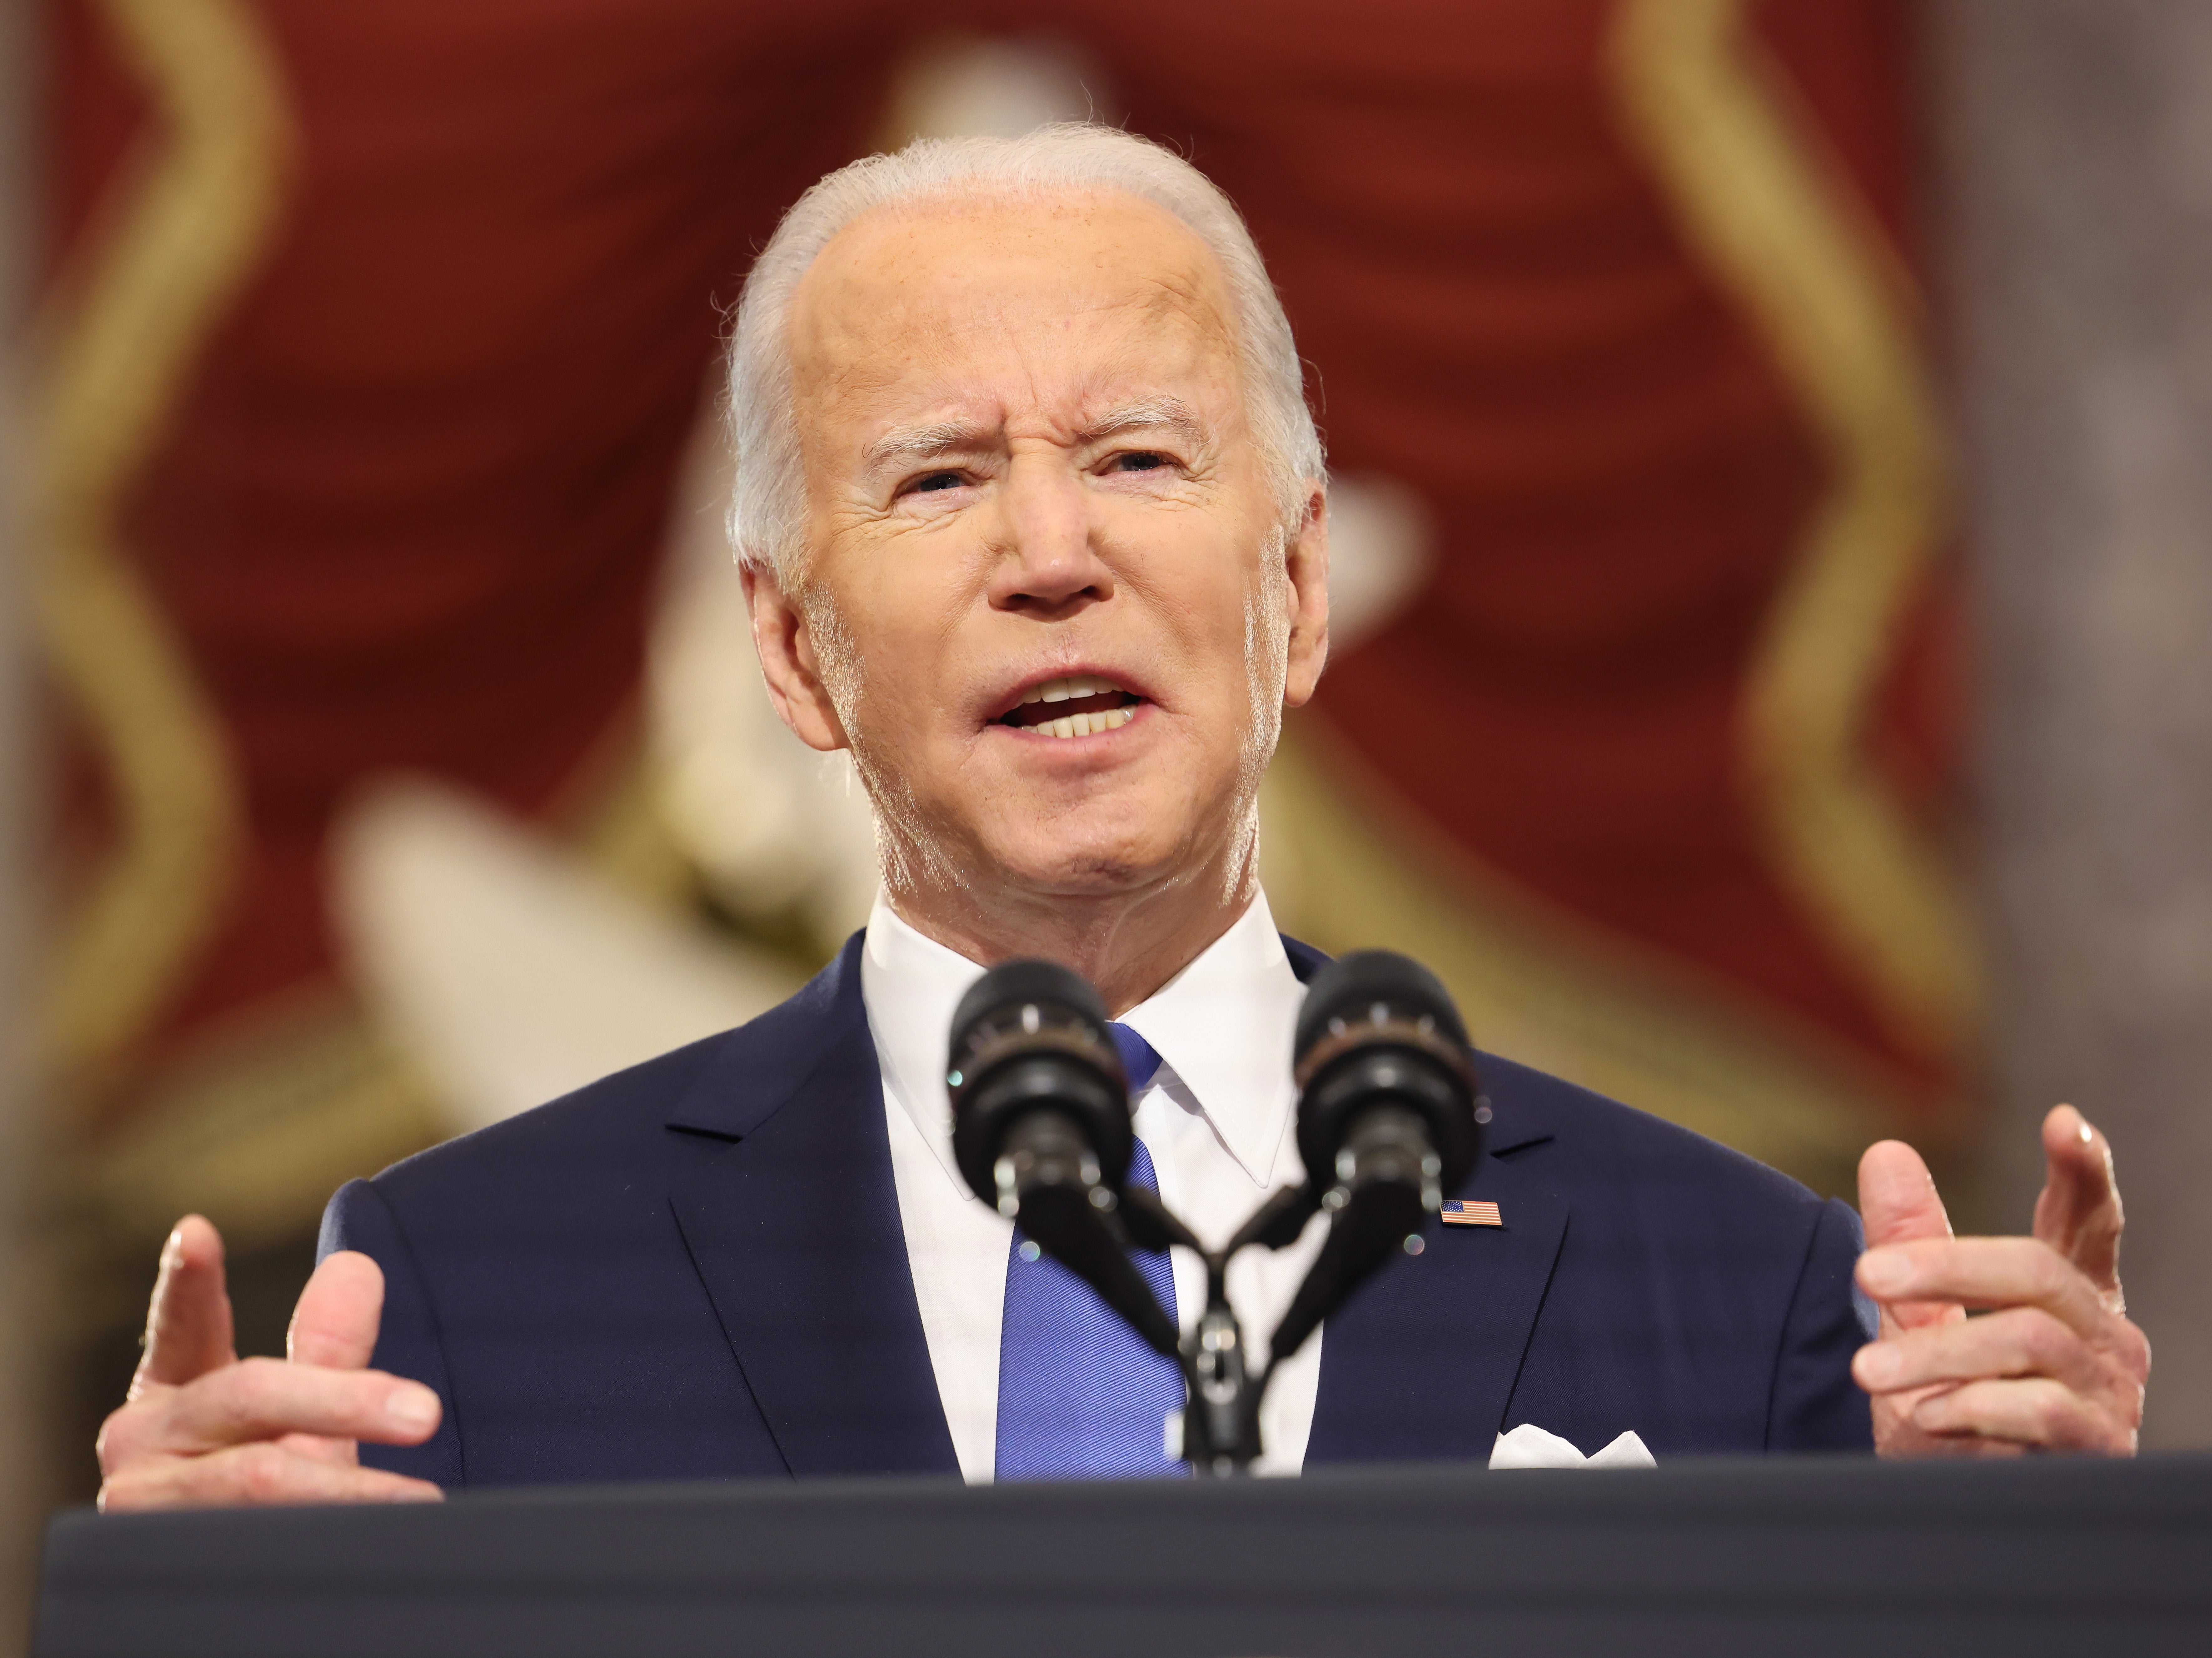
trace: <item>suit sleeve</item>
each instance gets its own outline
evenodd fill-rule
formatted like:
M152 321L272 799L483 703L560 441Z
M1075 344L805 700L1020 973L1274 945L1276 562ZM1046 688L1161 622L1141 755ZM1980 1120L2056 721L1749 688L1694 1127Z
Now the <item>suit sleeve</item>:
M1873 1443L1869 1400L1850 1377L1850 1364L1856 1350L1876 1334L1872 1307L1857 1291L1852 1274L1864 1240L1858 1216L1848 1206L1832 1198L1822 1206L1785 1321L1771 1394L1766 1447L1769 1453L1835 1452L1871 1453Z
M391 1206L370 1182L355 1179L336 1193L325 1212L319 1240L318 1260L340 1250L356 1250L374 1259L385 1276L385 1302L372 1367L424 1383L438 1393L443 1410L439 1429L429 1441L414 1447L362 1443L359 1455L362 1464L431 1481L451 1489L465 1484L459 1416L446 1364L443 1342L434 1310L412 1250Z

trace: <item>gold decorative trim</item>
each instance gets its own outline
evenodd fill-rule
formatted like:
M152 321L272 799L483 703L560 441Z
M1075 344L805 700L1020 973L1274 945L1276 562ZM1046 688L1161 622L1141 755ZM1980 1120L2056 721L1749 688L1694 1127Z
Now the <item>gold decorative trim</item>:
M1717 1139L1832 1194L1854 1192L1856 1157L1876 1133L1942 1123L1942 1102L1914 1097L1912 1084L1878 1072L1842 1042L1565 910L1478 860L1431 825L1325 723L1306 715L1291 721L1262 788L1262 873L1279 926L1329 951L1380 945L1424 960L1449 987L1479 1046L1577 1083Z
M1824 446L1830 477L1753 649L1741 717L1738 780L1777 872L1869 992L1890 1031L1917 1053L1954 1055L1977 1019L1981 989L1972 925L1944 857L1913 822L1863 742L1904 621L1948 517L1947 465L1936 405L1915 343L1910 287L1881 229L1796 106L1787 82L1747 35L1747 0L1623 0L1610 41L1610 70L1626 131L1667 192L1683 235L1744 310Z
M99 0L115 43L154 100L162 139L141 160L59 310L40 326L42 372L34 389L29 523L38 617L52 671L81 709L107 767L119 811L118 844L64 929L48 970L40 1021L49 1062L77 1072L123 1048L147 1026L222 913L243 835L241 793L227 736L185 652L122 544L119 518L129 487L156 446L204 344L268 245L279 216L294 144L282 70L252 9L238 0Z
M153 1082L146 1110L87 1151L80 1187L90 1213L104 1233L131 1238L157 1238L188 1211L209 1215L234 1248L251 1248L312 1233L332 1192L347 1180L368 1175L446 1138L452 1132L432 1091L389 1038L341 991L319 987L270 999L208 1034Z

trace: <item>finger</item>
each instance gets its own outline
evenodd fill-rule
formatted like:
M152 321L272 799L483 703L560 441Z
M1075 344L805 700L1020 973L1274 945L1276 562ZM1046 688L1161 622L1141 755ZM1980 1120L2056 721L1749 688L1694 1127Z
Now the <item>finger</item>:
M377 1372L331 1370L257 1357L236 1363L182 1388L171 1397L156 1448L173 1454L193 1455L295 1433L398 1444L417 1444L434 1432L441 1410L436 1394L418 1382Z
M342 1466L295 1455L277 1444L264 1442L235 1447L203 1457L149 1459L118 1473L101 1487L98 1505L106 1511L258 1504L440 1501L444 1494L434 1484L378 1470Z
M274 1442L296 1455L343 1466L358 1465L357 1442L354 1440L295 1433L283 1436Z
M1979 1308L2039 1307L2101 1348L2113 1343L2119 1321L2086 1277L2045 1242L2033 1238L1922 1239L1867 1251L1859 1260L1856 1275L1863 1288L1878 1300L1942 1300Z
M1892 1300L1881 1298L1869 1286L1869 1274L1862 1272L1856 1274L1860 1290L1875 1300L1879 1309L1881 1337L1887 1339L1909 1330L1964 1322L1967 1315L1964 1308L1952 1300Z
M2099 1360L2076 1333L2039 1308L2016 1308L1939 1327L1911 1331L1862 1347L1853 1359L1852 1376L1870 1395L1891 1393L1937 1383L2033 1376L2051 1377L2079 1392L2092 1392L2106 1380Z
M2046 1181L2036 1206L2033 1233L2073 1262L2118 1311L2121 1308L2118 1260L2124 1219L2108 1143L2071 1105L2060 1105L2047 1114L2041 1131L2047 1166Z
M161 1400L126 1403L108 1415L96 1436L94 1448L96 1461L104 1475L155 1449L167 1411L167 1389L160 1389Z
M1863 1157L1859 1168L1860 1208L1869 1248L1923 1238L1950 1237L1953 1229L1924 1160L1911 1146L1893 1139L1871 1145Z
M1914 1423L1926 1432L1951 1436L1971 1435L2051 1449L2118 1452L2132 1449L2134 1434L2057 1381L2038 1377L2013 1380L1984 1380L1935 1394L1918 1402L1912 1412Z
M196 1214L180 1220L165 1244L149 1308L143 1354L127 1397L137 1399L150 1386L181 1385L233 1362L234 1357L232 1313L225 1283L222 1239L211 1224Z
M319 1262L297 1301L287 1335L287 1355L300 1364L337 1370L363 1370L370 1363L379 1332L384 1290L383 1274L373 1258L355 1251L338 1251Z

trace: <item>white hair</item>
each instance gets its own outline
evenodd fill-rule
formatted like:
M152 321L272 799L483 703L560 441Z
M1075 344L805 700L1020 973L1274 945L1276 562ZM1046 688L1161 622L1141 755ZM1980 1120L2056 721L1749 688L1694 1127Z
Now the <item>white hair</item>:
M1083 122L1044 125L1020 137L926 138L852 163L817 182L787 212L748 276L730 337L727 416L736 464L729 531L741 562L793 577L805 537L805 479L793 408L788 322L792 297L816 258L839 232L868 212L902 203L972 194L1053 197L1095 191L1124 191L1164 208L1200 237L1224 271L1233 305L1249 419L1288 528L1301 513L1306 489L1326 476L1322 446L1304 396L1301 367L1286 317L1244 222L1224 194L1189 163L1159 145L1115 129Z

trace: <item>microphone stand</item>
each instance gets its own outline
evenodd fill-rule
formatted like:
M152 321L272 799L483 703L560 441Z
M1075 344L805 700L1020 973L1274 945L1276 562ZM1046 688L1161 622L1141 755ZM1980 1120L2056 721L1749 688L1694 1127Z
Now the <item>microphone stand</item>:
M1213 1476L1243 1473L1261 1453L1260 1405L1274 1373L1361 1281L1399 1248L1420 1253L1419 1228L1441 1208L1441 1192L1470 1173L1480 1144L1465 1033L1443 987L1416 963L1385 952L1357 952L1326 967L1310 987L1294 1046L1304 1181L1269 1196L1222 1250L1208 1250L1152 1189L1121 1181L1133 1139L1126 1084L1097 991L1067 968L1037 960L1001 963L969 990L954 1016L946 1084L953 1090L955 1152L968 1185L1083 1280L1154 1351L1177 1362L1188 1390L1180 1451L1196 1473ZM1224 1285L1229 1262L1245 1248L1285 1248L1324 1210L1334 1217L1328 1236L1271 1338L1268 1363L1256 1372ZM1132 1245L1149 1250L1191 1249L1206 1265L1206 1306L1186 1337L1127 1254Z
M1311 1333L1312 1322L1293 1334L1288 1350L1272 1345L1267 1365L1255 1374L1240 1322L1228 1300L1225 1284L1228 1264L1235 1255L1255 1245L1279 1250L1297 1241L1310 1218L1322 1207L1322 1197L1309 1183L1281 1189L1267 1199L1222 1250L1208 1250L1152 1189L1131 1186L1122 1196L1118 1209L1124 1230L1138 1247L1158 1251L1177 1246L1196 1253L1206 1268L1206 1305L1196 1326L1179 1344L1178 1360L1188 1388L1188 1404L1182 1416L1182 1455L1199 1476L1231 1476L1245 1473L1261 1451L1259 1409L1277 1365ZM1292 1324L1288 1316L1275 1334L1279 1342Z

